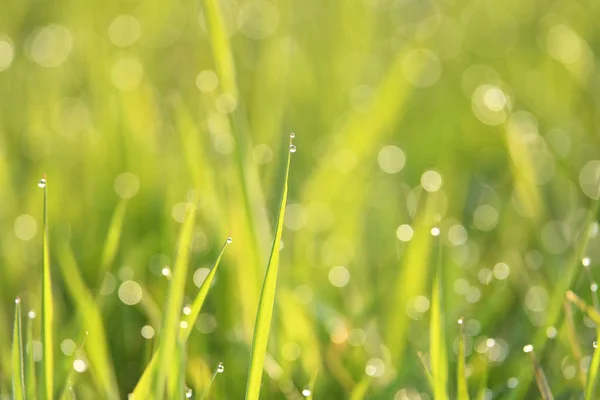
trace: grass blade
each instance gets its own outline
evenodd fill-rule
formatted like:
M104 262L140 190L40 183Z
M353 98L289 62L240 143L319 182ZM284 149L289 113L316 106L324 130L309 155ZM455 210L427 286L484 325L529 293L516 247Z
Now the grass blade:
M433 285L431 303L430 338L431 367L434 386L434 398L440 400L448 398L447 391L448 369L444 322L444 317L442 309L441 266L441 250L438 238L436 237L434 248L437 253L437 271Z
M462 399L468 400L469 398L466 369L465 344L464 323L464 319L461 317L458 321L460 327L458 347L458 357L457 380L457 398Z
M418 351L417 354L425 375L427 379L428 383L429 386L432 393L434 392L434 382L432 374L424 355L422 352Z
M371 379L369 376L365 376L353 389L349 398L351 400L361 400L365 399L365 397L371 383Z
M554 400L554 398L551 391L546 377L537 359L533 350L533 346L527 345L524 349L525 353L529 353L534 369L534 373L537 385L540 392L541 398L544 400Z
M99 386L107 398L119 398L118 386L108 347L106 335L102 316L93 296L86 286L77 266L75 258L69 245L63 241L60 245L59 258L59 265L64 278L64 283L69 294L73 300L83 321L83 325L88 333L86 341L89 345L87 349L87 356L89 360L90 369ZM72 369L70 375L74 374Z
M595 398L595 394L598 374L598 371L600 367L600 351L598 348L598 343L600 343L600 329L597 329L597 335L596 340L594 343L594 351L588 374L587 379L587 386L585 392L585 400L591 400Z
M564 305L565 322L567 330L568 339L573 356L576 361L578 365L581 365L582 353L580 345L578 340L574 321L573 316L572 306L570 302L565 300ZM579 369L578 374L580 380L582 384L582 388L586 388L586 376L583 370Z
M307 400L312 400L314 397L314 390L318 374L318 370L316 367L311 377L311 379L307 388L302 391L303 397L304 395Z
M13 399L20 400L25 399L24 361L22 332L21 309L21 300L17 297L15 301L15 312L13 329L12 348L12 381Z
M582 311L586 313L587 315L596 325L600 325L600 313L593 307L589 305L582 299L570 290L566 292L566 296L567 300L576 305Z
M477 395L477 400L486 400L488 373L488 366L487 359L485 356L483 359L484 361L483 370L479 385L479 387Z
M215 369L212 375L210 380L205 389L200 400L204 400L207 397L211 387L217 375L218 374L223 372L224 371L224 367L222 363L220 361L218 365Z
M288 154L281 197L276 224L275 235L272 246L269 260L259 302L254 332L250 364L247 384L246 389L246 400L258 400L259 396L265 356L268 340L271 322L274 303L278 270L280 245L282 234L288 188L288 181L292 148L295 152L295 147L291 147L293 135L290 135L290 152Z
M25 380L26 384L27 398L32 399L37 398L37 386L35 368L35 361L33 355L33 321L35 317L35 313L33 310L29 310L26 330L26 348L28 349L27 353L26 362L26 378Z
M54 372L53 367L54 363L53 346L53 333L52 329L53 323L53 300L51 280L51 275L49 251L49 243L47 205L47 187L46 174L37 185L44 190L43 203L43 233L42 256L42 287L41 330L43 351L42 370L42 397L49 400L54 398Z
M100 274L103 275L110 267L114 261L119 245L126 210L127 202L126 200L122 200L117 206L112 216L103 249L100 267Z
M232 242L231 236L227 238L221 249L213 267L203 282L192 304L191 310L190 314L184 317L184 321L188 323L188 329L181 330L181 338L183 343L186 343L198 317L213 281L215 277L223 255L228 244ZM157 354L155 353L148 364L136 386L132 394L133 398L138 399L144 399L149 397L151 388L151 382L152 372L156 365Z
M171 368L174 357L172 355L176 353L177 341L180 329L180 317L184 295L186 281L187 277L189 257L193 238L196 215L196 202L188 204L186 217L181 230L177 248L177 258L173 270L168 292L166 308L161 326L161 333L158 346L154 382L154 389L153 398L160 399L164 398L165 388L165 383L169 368Z

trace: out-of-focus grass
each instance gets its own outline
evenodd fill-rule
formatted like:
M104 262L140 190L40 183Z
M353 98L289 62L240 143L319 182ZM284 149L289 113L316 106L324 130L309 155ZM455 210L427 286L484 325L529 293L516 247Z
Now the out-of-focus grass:
M591 392L597 372L595 298L587 287L597 281L600 252L597 203L599 183L597 16L600 4L587 0L568 2L499 1L467 2L364 0L345 2L243 0L94 2L63 0L55 3L7 1L0 12L0 322L0 371L11 371L13 300L19 295L24 311L38 313L27 318L24 363L27 398L34 398L36 364L40 399L54 397L72 381L76 398L120 397L132 393L159 346L164 368L186 371L169 378L158 372L157 390L209 398L242 398L248 373L261 286L270 254L288 151L281 138L293 130L299 135L285 216L278 274L261 387L261 397L297 399L308 386L316 398L431 399L440 381L427 382L429 371L446 376L445 391L451 397L468 377L470 396L523 399L539 397L534 368L521 348L533 342L538 362L557 399ZM195 225L190 229L189 264L181 270L177 239L189 202L197 205ZM51 176L47 215L40 212L41 191L34 185L45 170ZM433 269L431 227L439 226L443 262ZM221 254L221 241L230 229L237 245L222 257L223 268L209 267ZM565 313L562 304L569 289L586 305ZM10 374L0 374L0 388L11 388ZM221 360L226 370L215 380L212 372ZM464 338L453 322L464 315ZM431 296L435 281L443 295L443 300ZM199 292L207 297L195 312ZM189 323L183 341L180 322ZM191 304L194 311L186 316L181 309ZM426 374L418 364L421 352ZM81 348L83 331L90 332Z

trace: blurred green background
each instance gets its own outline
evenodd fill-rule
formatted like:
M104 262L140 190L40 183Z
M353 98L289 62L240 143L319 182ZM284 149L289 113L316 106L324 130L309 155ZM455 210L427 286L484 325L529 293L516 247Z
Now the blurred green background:
M417 353L429 351L429 315L433 270L430 228L441 228L444 309L451 375L456 370L457 319L464 315L470 387L478 388L488 364L487 398L538 398L524 344L533 343L555 394L568 398L579 391L593 351L594 324L577 312L574 317L581 354L574 353L561 312L565 289L570 288L592 302L580 259L589 256L593 277L600 250L595 200L600 196L600 77L596 52L600 45L597 1L486 0L218 1L226 35L215 37L203 2L157 0L91 1L6 0L0 7L0 383L5 399L10 391L10 347L14 298L21 295L25 311L39 311L41 279L42 192L35 184L47 172L55 313L57 387L61 389L82 339L82 319L67 288L68 274L61 273L60 244L70 243L82 276L102 307L108 343L123 399L132 390L149 358L168 283L161 270L170 267L186 204L199 192L200 201L186 296L190 302L230 231L233 239L189 342L186 382L198 399L219 361L226 370L215 379L210 398L242 399L246 380L254 321L280 194L290 132L296 132L274 317L261 396L266 399L298 399L317 368L316 399L346 399L364 389L368 399L432 399ZM110 220L118 207L126 207L115 261L101 265ZM90 369L77 375L76 392L81 399L101 398ZM39 358L39 318L34 318L33 353Z

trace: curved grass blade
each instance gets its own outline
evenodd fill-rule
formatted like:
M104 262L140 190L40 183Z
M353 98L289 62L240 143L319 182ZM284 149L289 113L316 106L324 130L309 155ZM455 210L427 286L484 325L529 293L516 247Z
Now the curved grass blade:
M222 363L220 361L217 367L216 367L208 384L204 391L200 400L204 400L207 397L211 387L217 375L218 374L222 373L224 371L224 367Z
M314 390L318 374L318 370L316 367L311 377L311 379L307 388L302 391L302 393L306 398L308 400L312 400L314 396L315 391Z
M288 154L281 197L276 224L275 235L272 246L268 265L260 296L254 332L250 364L246 390L246 400L258 400L259 396L265 358L271 322L274 303L278 270L280 245L282 234L288 188L288 181L291 157L291 153L296 150L292 143L293 134L290 137L290 151Z
M100 266L100 273L103 274L108 270L114 261L119 245L126 210L127 202L126 200L122 200L117 206L112 216L107 235L103 248L102 256Z
M554 400L554 398L551 391L546 377L537 359L533 350L533 346L527 345L524 350L527 353L529 353L534 369L534 373L537 385L540 392L541 398L544 400Z
M417 354L425 375L426 376L429 387L432 393L434 392L434 382L432 374L424 355L421 351L418 351Z
M188 324L188 329L181 330L181 340L186 343L206 298L215 276L223 255L228 244L233 240L229 236L221 249L213 267L203 282L192 304L191 313L183 318ZM156 365L156 352L148 364L136 386L131 396L136 399L144 399L150 396L152 373Z
M458 399L469 400L468 386L467 381L466 369L465 344L464 323L464 319L461 317L458 321L460 327L458 347L458 357L457 380L457 395Z
M23 343L22 332L21 309L21 300L17 297L15 301L15 312L13 329L12 348L12 391L14 400L21 400L25 399L25 388L24 365Z
M349 398L351 400L361 400L365 399L365 397L371 383L371 379L369 376L365 376L353 389Z
M186 360L185 347L180 336L177 340L177 350L168 379L168 399L185 399L185 388Z
M565 300L564 305L565 324L567 329L567 334L572 354L574 358L578 365L581 365L582 353L581 348L579 342L577 338L577 334L573 317L572 305L569 301ZM586 376L583 370L579 369L578 373L579 379L582 385L582 389L586 387Z
M120 398L116 377L110 355L104 325L100 311L92 295L86 286L77 266L75 258L71 249L67 243L62 242L59 247L59 265L64 278L64 283L69 294L77 308L82 319L87 335L87 356L89 360L90 369L97 382L98 386L104 393L107 398ZM71 369L68 381L74 373Z
M186 217L181 230L177 248L177 258L173 270L168 292L166 308L161 326L161 332L157 352L157 359L154 377L154 385L153 398L158 399L163 399L165 392L165 385L168 372L172 366L173 356L176 353L177 341L180 329L180 317L184 295L188 269L188 262L193 238L196 215L196 203L192 203L188 206Z
M600 325L600 312L599 312L587 303L573 292L569 290L566 293L566 299L577 306L581 311L585 312L590 319L597 325Z
M28 317L26 331L26 348L28 349L26 353L26 378L25 380L26 384L27 398L32 399L37 398L37 386L35 368L35 361L33 355L33 321L35 317L35 313L32 309L28 313Z
M594 343L594 351L587 378L587 386L585 392L585 400L591 400L596 398L595 394L596 390L598 371L600 367L600 351L598 348L598 343L600 343L600 329L597 329L597 335L596 340Z
M39 182L38 186L42 188L44 192L43 201L43 233L42 256L42 296L41 319L41 329L43 353L42 368L42 397L49 400L54 398L54 372L53 367L54 363L53 344L53 304L49 248L47 204L47 185L46 174Z

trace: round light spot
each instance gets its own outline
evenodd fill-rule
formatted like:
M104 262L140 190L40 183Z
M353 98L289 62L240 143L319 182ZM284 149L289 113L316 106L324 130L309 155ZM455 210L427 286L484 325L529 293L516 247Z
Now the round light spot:
M195 285L199 288L200 288L203 283L210 272L210 268L199 268L194 272L193 277L193 281Z
M436 192L441 188L442 184L442 177L437 171L431 170L427 170L429 171L425 171L421 177L421 184L422 188L428 192Z
M349 334L348 341L349 344L356 347L364 345L366 341L366 334L364 330L360 329L352 329Z
M506 121L511 104L510 99L499 87L488 84L482 84L474 91L471 97L471 104L472 110L477 119L486 125L495 126L500 124Z
M273 151L268 145L264 144L260 144L254 147L253 156L254 161L258 164L267 164L272 161L273 155Z
M507 104L507 99L503 91L498 88L490 86L486 88L483 97L483 102L486 107L491 111L497 112L503 110Z
M24 241L29 241L35 237L37 230L37 224L34 218L28 214L24 214L19 216L15 219L14 226L14 231L17 238Z
M518 379L514 377L510 377L507 382L507 386L510 388L516 388L518 384Z
M223 114L228 114L234 111L237 106L237 102L236 98L232 95L228 93L223 93L216 98L215 104L217 111Z
M385 370L385 366L384 361L378 358L371 358L367 363L365 369L365 373L369 376L375 377L379 377L382 376Z
M544 247L547 251L553 254L560 254L566 251L570 246L572 242L572 234L571 230L567 224L561 221L549 221L541 228L541 240Z
M448 231L448 239L451 244L457 246L466 243L468 236L466 229L460 224L457 224L450 227Z
M420 295L421 296L416 296L413 302L413 306L415 311L419 313L424 313L429 310L430 306L430 302L428 298L424 296Z
M504 280L505 279L509 276L510 270L509 266L505 263L501 262L496 264L493 268L493 273L496 279L500 280Z
M558 333L556 328L552 326L551 326L546 329L546 335L547 337L552 339L556 338Z
M108 30L108 35L112 43L120 47L124 47L132 45L139 39L141 31L139 22L134 16L124 14L116 17L110 24Z
M70 54L72 47L72 36L69 30L61 25L52 24L38 30L30 44L29 54L33 61L44 67L56 67L64 63Z
M397 228L396 233L397 238L401 241L406 242L410 241L412 238L414 233L413 229L410 225L406 224L402 224Z
M528 309L533 312L542 312L546 310L548 304L549 298L548 293L544 287L538 285L534 285L528 289L525 299L525 304Z
M84 360L80 359L75 359L73 362L73 368L76 372L81 373L85 372L87 369L87 364Z
M294 361L298 359L301 355L301 349L299 345L297 343L293 342L287 342L282 348L282 354L285 359L289 361Z
M288 229L296 231L301 230L306 225L307 221L307 214L304 207L300 204L289 204L286 208L284 222L284 224Z
M205 313L201 313L198 317L196 324L196 328L202 333L207 334L212 333L216 329L217 323L216 319L213 315Z
M408 52L402 61L402 69L407 80L413 85L419 87L428 87L433 85L439 80L442 71L442 67L439 59L436 54L429 50L423 49L418 49Z
M130 57L125 57L115 62L111 70L111 78L112 82L117 89L124 91L131 91L137 88L142 81L144 73L143 67L137 59Z
M141 335L146 339L151 339L154 337L155 333L155 332L153 327L149 325L146 325L141 328Z
M389 174L394 174L400 172L404 167L406 162L406 158L404 152L397 146L390 145L384 147L379 151L377 160L380 168L385 172Z
M100 288L100 294L104 296L105 296L109 295L113 293L116 287L116 280L114 276L110 272L106 272Z
M495 208L489 205L482 205L475 210L473 218L473 222L476 228L483 231L489 231L495 228L497 224L498 220L498 213Z
M269 2L261 0L256 0L244 4L240 11L238 22L240 31L246 36L252 39L264 39L276 32L279 24L279 14L276 8Z
M546 41L547 49L550 55L556 60L564 64L572 64L580 59L582 52L581 40L578 35L565 25L556 25L549 30L547 34Z
M61 342L60 346L61 350L65 355L69 356L73 354L76 350L76 344L73 340L69 339L66 339Z
M350 279L350 274L346 267L342 266L336 266L331 269L328 276L330 283L334 286L339 287L343 287L347 285Z
M14 56L14 50L12 42L8 37L4 36L0 36L0 72L8 68L9 68L12 63Z
M135 196L139 189L139 181L136 175L126 172L117 176L114 182L114 190L118 196L124 199L129 199Z
M295 288L294 293L294 297L297 302L301 304L308 304L312 301L313 297L313 292L311 288L309 286L305 285L300 285Z
M217 75L214 71L208 70L204 70L199 73L196 78L196 85L198 89L202 92L208 93L213 91L217 88L219 80Z
M119 298L124 304L129 305L134 305L140 302L143 294L141 286L136 282L131 280L127 280L121 284L118 290L118 294Z
M585 195L595 200L600 199L600 160L594 160L586 163L580 171L579 177L579 181L581 189Z

